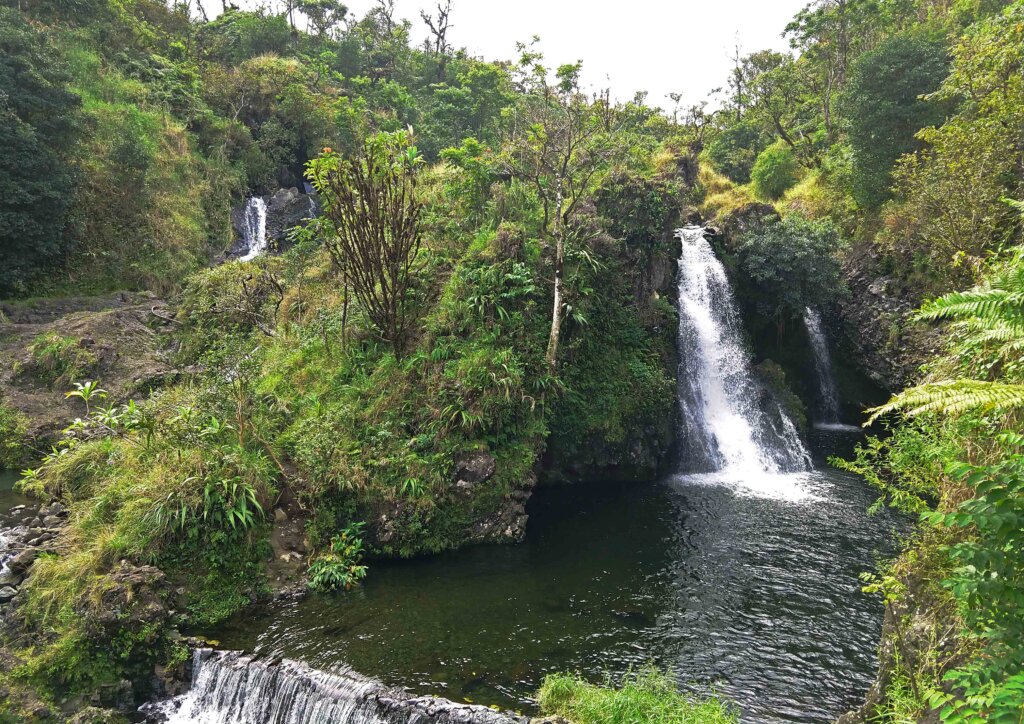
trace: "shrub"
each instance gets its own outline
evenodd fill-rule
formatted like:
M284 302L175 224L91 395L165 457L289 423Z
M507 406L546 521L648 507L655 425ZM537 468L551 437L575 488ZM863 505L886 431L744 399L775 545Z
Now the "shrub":
M756 195L760 198L767 200L777 200L799 180L799 165L795 155L785 143L779 141L766 149L758 156L751 172L751 182Z
M652 668L646 668L637 673L628 675L620 687L591 685L577 676L562 674L546 676L538 695L543 713L560 715L568 718L575 724L728 724L740 721L735 708L714 697L698 700L682 694L670 678Z
M28 349L31 359L29 364L24 368L24 372L32 374L42 381L54 387L66 387L93 371L98 361L96 355L86 348L77 339L51 332L41 334L34 338Z
M743 120L728 126L715 136L705 149L703 156L716 170L737 184L745 184L750 181L751 171L758 156L762 152L766 145L764 132L754 123L748 120Z
M309 587L322 591L349 590L366 576L367 567L361 564L363 553L363 542L360 536L363 523L353 523L332 538L329 550L319 555L308 569Z

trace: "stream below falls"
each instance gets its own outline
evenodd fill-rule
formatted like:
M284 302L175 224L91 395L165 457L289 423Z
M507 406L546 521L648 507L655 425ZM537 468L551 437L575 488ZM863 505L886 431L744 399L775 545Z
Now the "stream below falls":
M849 439L840 433L817 433L812 440L818 465L813 471L730 480L727 474L680 476L638 485L592 485L537 490L532 501L528 536L524 545L476 547L438 556L401 562L374 562L364 586L348 593L273 604L255 616L251 610L215 634L222 647L296 659L329 672L347 667L412 692L530 712L536 710L532 697L547 672L578 671L596 682L651 662L672 670L683 688L702 693L714 690L739 702L747 722L826 722L859 703L873 678L882 614L880 601L861 592L860 573L874 569L876 557L891 555L894 531L905 523L888 510L871 517L865 512L876 496L862 480L824 467L822 455L848 451Z

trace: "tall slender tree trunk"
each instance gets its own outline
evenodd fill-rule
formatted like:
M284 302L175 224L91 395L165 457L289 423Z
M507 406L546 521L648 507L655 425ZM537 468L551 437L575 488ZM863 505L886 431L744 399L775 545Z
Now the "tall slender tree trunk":
M552 316L552 321L546 357L549 370L553 375L556 370L557 366L557 357L562 319L562 293L564 262L564 224L562 215L563 201L561 182L559 178L557 195L554 233L556 245L554 275L554 288Z

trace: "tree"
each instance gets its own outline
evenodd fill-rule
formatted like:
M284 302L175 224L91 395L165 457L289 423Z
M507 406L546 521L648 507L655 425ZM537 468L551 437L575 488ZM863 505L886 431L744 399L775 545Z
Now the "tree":
M750 287L743 296L753 299L761 316L774 320L780 335L788 320L801 318L806 307L820 307L833 300L841 286L841 268L837 254L841 245L839 233L829 220L815 221L792 213L781 221L769 223L748 233L742 240L738 252L741 280Z
M758 156L771 141L772 136L766 134L760 125L749 118L729 123L715 133L703 152L703 156L717 170L735 182L741 184L749 183L753 165Z
M447 37L451 26L450 17L452 0L446 0L445 4L437 3L437 16L428 13L424 10L420 11L421 18L428 28L432 39L426 41L427 48L434 54L438 61L437 79L440 83L444 78L447 59L452 49Z
M0 295L22 290L32 272L58 262L68 247L68 236L65 232L75 189L74 177L66 157L77 138L79 98L65 88L68 77L59 55L44 34L34 29L14 10L0 7L0 148L4 149L0 155Z
M766 134L776 136L792 149L802 164L812 166L818 163L819 141L816 131L820 124L816 108L810 69L804 59L795 60L790 56L770 51L761 51L750 56L748 60L751 78L749 85L750 106L746 117L759 125Z
M580 63L561 65L556 72L558 83L552 88L546 81L546 70L540 63L541 57L525 51L519 67L528 69L527 73L520 72L520 84L527 90L516 112L513 127L523 129L510 138L505 149L505 158L510 174L530 182L542 204L544 231L551 233L555 242L552 319L546 358L550 371L555 371L563 316L563 280L567 240L571 231L571 219L584 195L589 191L599 171L605 168L613 153L606 124L597 104L590 103L579 87Z
M921 128L941 123L944 115L944 105L923 96L938 89L947 73L947 55L944 42L916 34L899 34L856 59L852 66L848 84L839 105L847 127L847 136L853 152L852 193L857 202L868 209L876 209L891 196L891 174L898 157L915 150L920 144L914 136Z
M359 158L345 159L329 151L309 163L307 175L319 193L329 232L325 243L347 292L350 285L362 308L383 339L391 344L396 357L401 357L410 329L411 314L409 294L413 280L413 269L421 244L419 223L422 207L416 193L418 171L423 161L406 131L379 133L367 139Z
M785 29L793 48L799 51L810 76L814 79L812 83L824 126L829 136L833 135L832 107L836 96L845 86L851 59L872 46L880 32L878 0L812 0Z
M297 7L309 20L316 32L318 38L323 39L328 33L342 22L347 14L348 8L338 0L299 0Z

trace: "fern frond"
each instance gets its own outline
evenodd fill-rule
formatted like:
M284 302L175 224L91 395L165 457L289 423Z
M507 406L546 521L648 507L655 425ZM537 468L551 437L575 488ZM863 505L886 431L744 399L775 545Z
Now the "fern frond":
M932 412L955 414L969 410L990 411L1006 411L1024 408L1024 384L1011 384L970 380L952 380L920 385L901 392L884 405L868 410L870 416L867 424L871 424L881 416L891 412L899 411L911 416Z
M948 294L926 303L916 312L915 319L926 321L935 321L943 319L959 320L972 318L981 321L1004 321L1017 322L1024 321L1024 291L992 288L979 288L968 291Z
M968 342L980 344L989 344L993 343L1002 345L1008 350L1019 351L1024 345L1024 325L1019 325L1000 322L989 324L980 323L974 320L962 322L965 337Z

